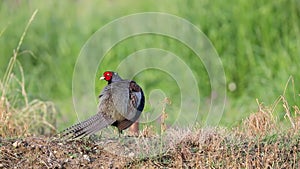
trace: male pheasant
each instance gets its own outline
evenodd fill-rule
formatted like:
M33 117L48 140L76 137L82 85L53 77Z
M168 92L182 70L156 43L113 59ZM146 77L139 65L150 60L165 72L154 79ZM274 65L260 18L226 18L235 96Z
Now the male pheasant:
M139 117L144 107L145 97L142 89L135 81L129 80L124 80L115 72L110 71L106 71L100 79L105 80L109 83L102 91L99 96L99 102L98 111L95 115L84 121L74 125L66 129L61 133L62 137L72 138L71 139L84 137L95 133L104 128L110 125L114 126L118 128L119 133L131 126Z

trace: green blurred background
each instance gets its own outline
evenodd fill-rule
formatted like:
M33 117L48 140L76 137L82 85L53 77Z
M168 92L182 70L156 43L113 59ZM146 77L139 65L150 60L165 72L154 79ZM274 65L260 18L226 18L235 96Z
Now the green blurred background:
M135 1L131 0L123 1L118 0L100 1L67 0L63 1L13 0L1 0L0 5L0 77L2 77L12 54L17 45L25 26L34 10L38 9L37 16L31 25L20 50L32 52L24 52L18 58L23 66L26 82L26 88L31 99L37 98L54 101L60 112L58 116L58 128L61 129L74 123L76 119L72 101L72 76L74 65L82 47L91 35L100 28L113 20L123 16L140 12L163 12L179 16L186 19L201 29L205 35L209 38L216 49L222 61L225 70L227 85L232 84L236 85L236 89L227 91L227 97L225 112L220 124L227 126L232 126L239 123L252 112L256 110L256 98L268 105L272 104L283 92L288 79L292 74L295 84L295 92L290 84L286 93L291 105L300 101L298 96L292 96L299 93L300 79L300 73L298 69L300 65L300 0L283 0L247 1L241 0L231 1L215 0L217 1L199 0L182 1L178 0L156 1ZM103 63L109 69L113 68L118 65L117 61L140 49L154 47L164 49L185 57L181 58L195 71L199 85L202 103L206 104L210 97L210 90L209 79L203 65L192 64L197 62L193 52L177 41L166 37L156 36L142 36L131 38L120 43L111 50ZM151 90L152 86L162 80L156 77L157 82L146 79L152 79L156 72L160 78L168 78L164 73L152 70L147 75L139 79L146 90ZM97 83L95 94L100 91L104 84ZM172 92L178 86L168 86ZM162 87L170 84L161 83ZM177 98L170 98L176 102ZM284 118L282 113L280 118Z

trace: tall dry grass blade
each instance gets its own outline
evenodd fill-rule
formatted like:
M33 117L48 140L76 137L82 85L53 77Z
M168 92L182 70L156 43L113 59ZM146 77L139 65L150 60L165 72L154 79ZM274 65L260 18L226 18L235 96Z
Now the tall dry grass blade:
M161 124L161 131L162 135L167 129L167 126L165 122L168 117L168 115L166 111L166 106L171 104L171 100L169 98L165 98L162 103L163 105L162 114L160 118Z
M6 29L6 27L2 29L0 33L0 38L2 36Z
M298 131L299 131L300 127L300 110L298 106L293 106L295 117L294 119L295 123L295 130Z
M13 55L10 60L7 68L5 73L4 74L2 82L3 82L2 98L5 97L6 93L6 89L10 81L10 77L14 66L19 52L20 48L27 33L28 29L35 17L38 11L39 10L35 10L32 15L27 24L20 39L16 49L13 51Z
M292 75L290 77L289 75L288 82L287 80L284 90L283 95L284 97L289 83L291 80L294 97L295 100L296 96L295 91L294 79Z
M21 87L22 96L23 96L25 102L25 106L28 106L28 99L27 94L25 88L25 84L24 71L19 61L18 63L17 61L19 69L21 73L20 72L21 76L21 81L19 81L16 77L16 79L19 83Z
M291 114L288 102L287 101L284 96L281 96L281 99L283 103L283 107L285 110L285 117L284 115L285 119L287 116L291 124L293 129L295 129L295 123L291 115Z
M293 76L290 76L287 81L285 85L285 87L282 95L279 96L274 102L271 109L272 113L274 112L276 107L277 107L280 102L282 102L282 106L285 111L285 113L284 118L286 119L287 117L294 131L297 130L298 126L298 112L297 108L299 107L295 106L297 105L293 106L294 112L294 118L293 116L290 109L290 106L287 100L286 96L286 92L288 88L289 83L292 83L293 97L295 101L296 99L296 94L294 80Z

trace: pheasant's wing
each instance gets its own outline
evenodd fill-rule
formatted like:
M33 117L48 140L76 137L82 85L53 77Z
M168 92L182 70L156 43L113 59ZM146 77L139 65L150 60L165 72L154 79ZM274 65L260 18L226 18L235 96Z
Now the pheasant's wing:
M129 85L129 100L128 109L132 114L134 111L135 115L132 120L135 121L137 120L143 110L145 102L145 99L143 91L140 86L133 81L131 81Z
M109 85L110 87L111 99L112 103L111 104L117 113L127 119L129 118L127 112L128 112L127 107L128 109L129 95L129 83L126 81L119 81L121 82L116 82Z
M111 91L113 104L116 110L124 117L129 120L133 122L137 120L137 119L140 115L144 107L144 95L142 90L134 81L130 81L124 80L124 81L112 83L111 86Z
M84 121L74 125L68 128L61 132L61 136L62 138L66 138L73 139L83 137L88 135L93 134L111 124L114 123L114 120L109 117L105 116L105 114L99 112L95 115Z

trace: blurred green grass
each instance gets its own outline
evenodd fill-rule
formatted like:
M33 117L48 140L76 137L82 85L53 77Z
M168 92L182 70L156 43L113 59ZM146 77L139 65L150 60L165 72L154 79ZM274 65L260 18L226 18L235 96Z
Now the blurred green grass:
M53 100L56 104L60 111L58 127L63 128L74 122L76 118L72 105L72 75L75 62L81 48L92 34L110 21L123 16L139 12L165 12L185 18L201 29L208 37L216 49L223 63L228 83L234 83L238 87L233 91L227 90L228 98L225 113L220 124L229 126L237 124L257 107L255 97L267 105L272 104L277 97L282 94L286 83L290 75L294 76L295 87L300 86L300 74L298 70L300 66L300 4L299 0L259 1L224 1L194 0L183 2L178 0L172 1L168 0L157 3L153 1L147 1L139 2L131 0L127 1L121 1L115 0L86 2L81 0L75 1L68 0L64 1L39 1L35 0L21 1L2 0L0 4L0 56L0 77L2 77L10 58L29 17L35 9L39 11L23 43L21 51L28 50L32 52L24 52L19 58L23 66L26 80L26 87L30 97L46 100ZM107 69L115 68L119 61L131 53L140 49L152 47L161 48L186 57L182 58L196 73L201 95L201 103L206 104L210 97L210 88L209 79L203 65L198 65L194 53L176 41L165 37L157 36L142 36L131 38L120 43L111 51L103 62ZM299 102L299 97L292 96L300 90L293 91L290 84L287 93L290 103ZM156 81L142 83L146 90L151 90ZM146 77L137 77L139 81L146 81L148 77L153 78L150 72ZM104 84L97 83L96 94L100 91ZM171 90L176 90L177 86L172 87L168 86ZM162 87L169 84L161 83Z

